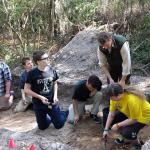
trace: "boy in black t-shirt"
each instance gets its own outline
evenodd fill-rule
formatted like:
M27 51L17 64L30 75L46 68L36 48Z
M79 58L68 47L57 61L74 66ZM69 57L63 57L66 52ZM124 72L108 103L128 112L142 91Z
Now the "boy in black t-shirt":
M37 65L38 66L30 71L29 71L25 85L25 89L24 87L26 93L32 96L33 105L33 109L34 109L37 122L39 129L43 130L47 128L50 124L52 122L57 129L62 128L65 123L66 120L68 115L68 111L64 112L60 111L60 109L58 105L57 90L57 82L58 76L56 71L49 66L48 61L48 56L45 52L41 51L37 51L33 53L33 60Z
M91 110L91 116L98 124L100 120L97 118L97 114L99 110L99 106L102 98L102 93L100 92L102 84L102 83L98 77L94 75L91 76L87 79L89 80L83 80L79 81L75 88L75 90L73 94L72 101L73 99L73 105L72 103L69 107L69 112L68 121L71 123L77 124L77 123L79 119L85 112L85 105L88 104L93 104L93 106ZM108 104L105 105L109 105L109 102Z

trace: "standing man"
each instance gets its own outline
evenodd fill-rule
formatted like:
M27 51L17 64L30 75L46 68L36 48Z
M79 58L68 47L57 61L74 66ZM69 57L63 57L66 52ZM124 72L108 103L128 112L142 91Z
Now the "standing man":
M53 68L49 66L48 55L48 54L43 51L37 51L33 53L33 60L37 66L37 67L29 71L25 85L25 87L24 88L26 93L32 96L33 106L33 110L34 108L37 123L40 130L44 130L49 127L50 123L54 123L53 124L56 129L59 129L63 127L67 118L68 114L68 111L64 112L60 111L60 109L58 103L57 93L58 87L57 83L58 77L57 73Z
M22 65L24 69L24 70L21 75L20 78L20 86L22 98L17 105L14 110L16 112L22 112L26 110L28 106L32 103L32 97L27 95L28 94L25 94L24 90L24 86L27 78L28 72L32 69L33 65L31 58L27 57L23 57L25 58L22 58Z
M97 39L99 44L98 53L99 64L106 76L109 84L114 84L112 83L117 82L124 87L125 85L130 83L129 79L130 77L131 65L131 61L129 44L126 38L121 35L111 35L110 33L104 32L99 33L99 34Z

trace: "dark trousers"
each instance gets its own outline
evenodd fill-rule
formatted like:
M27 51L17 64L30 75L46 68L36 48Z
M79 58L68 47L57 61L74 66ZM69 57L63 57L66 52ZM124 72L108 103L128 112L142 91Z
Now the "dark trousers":
M50 123L54 123L53 124L56 129L59 129L63 127L67 118L68 114L66 112L60 111L60 109L58 105L54 105L53 104L52 109L47 108L45 109L46 108L42 109L36 109L34 110L36 118L37 123L40 130L43 130L49 127Z
M119 133L125 138L129 140L135 140L137 139L137 135L140 130L145 126L145 124L137 122L131 125L120 128ZM128 119L124 114L118 111L116 114L114 119L111 125L111 126L115 124L123 121L127 119ZM105 127L107 119L109 112L109 108L105 108L104 110L103 108L103 126Z

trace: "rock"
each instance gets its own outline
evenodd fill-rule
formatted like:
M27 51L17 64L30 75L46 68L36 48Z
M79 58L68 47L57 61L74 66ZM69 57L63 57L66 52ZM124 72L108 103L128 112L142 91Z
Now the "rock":
M53 56L54 61L53 62L53 63L58 71L60 76L60 80L62 80L66 83L72 83L78 79L85 78L89 76L91 74L95 74L99 75L99 68L98 63L97 52L98 44L96 40L96 35L99 31L96 29L85 29L77 34L68 44L57 53Z
M0 131L0 135L1 139L0 137L1 148L7 150L8 148L8 143L9 139L13 139L14 142L17 147L17 149L21 150L25 149L29 149L29 147L33 144L36 150L57 150L55 149L60 150L78 150L76 149L71 147L66 144L63 144L59 142L50 141L52 140L36 135L32 134L34 133L26 132L20 132L20 133L7 130L8 129L1 129Z
M150 140L149 140L143 145L141 150L150 150Z

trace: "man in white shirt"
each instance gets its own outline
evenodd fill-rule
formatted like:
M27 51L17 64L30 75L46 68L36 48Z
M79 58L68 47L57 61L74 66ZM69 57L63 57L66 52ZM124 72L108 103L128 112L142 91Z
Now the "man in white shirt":
M98 56L100 68L103 70L107 78L109 84L111 84L115 82L119 82L124 88L125 84L130 84L129 77L130 79L131 64L131 60L129 44L126 38L121 35L112 35L109 33L105 32L101 32L98 36L97 41L98 39L99 44L98 51Z

